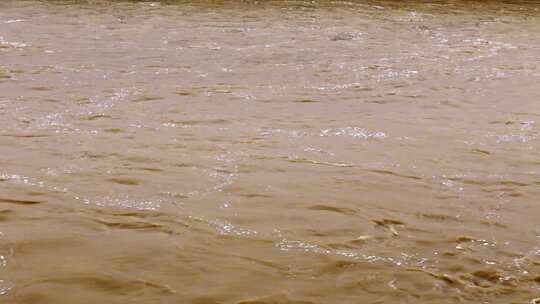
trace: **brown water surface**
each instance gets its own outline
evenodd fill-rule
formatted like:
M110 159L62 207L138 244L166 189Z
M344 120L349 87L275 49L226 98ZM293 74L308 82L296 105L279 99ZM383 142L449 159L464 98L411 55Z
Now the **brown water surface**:
M540 2L497 1L219 2L24 1L2 0L0 10L0 302L8 304L153 303L304 303L532 303L540 294Z

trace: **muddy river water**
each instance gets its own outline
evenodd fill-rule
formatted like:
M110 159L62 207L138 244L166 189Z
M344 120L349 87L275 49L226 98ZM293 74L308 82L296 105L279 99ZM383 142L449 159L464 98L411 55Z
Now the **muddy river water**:
M113 1L2 1L0 8L0 302L8 304L88 303L303 304L382 303L537 303L540 296L540 1L357 1L353 2L187 1L139 2Z

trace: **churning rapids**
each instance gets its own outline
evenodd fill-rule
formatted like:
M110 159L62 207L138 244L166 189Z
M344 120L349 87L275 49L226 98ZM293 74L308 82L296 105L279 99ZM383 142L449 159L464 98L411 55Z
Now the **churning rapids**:
M150 2L106 1L28 1L2 0L0 8L0 302L8 304L181 303L208 304L302 303L308 304L387 303L540 303L540 2L461 1L255 2L176 1Z

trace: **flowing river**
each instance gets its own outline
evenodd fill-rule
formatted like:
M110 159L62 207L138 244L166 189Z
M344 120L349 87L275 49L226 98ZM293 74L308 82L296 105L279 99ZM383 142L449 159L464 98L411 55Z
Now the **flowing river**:
M147 2L121 1L28 1L2 0L0 4L0 300L4 304L175 304L179 303L210 304L483 303L540 303L540 1L175 1Z

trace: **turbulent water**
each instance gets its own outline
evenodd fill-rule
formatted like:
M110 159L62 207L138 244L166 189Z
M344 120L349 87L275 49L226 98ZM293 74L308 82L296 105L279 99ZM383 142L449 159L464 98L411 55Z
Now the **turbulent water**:
M0 302L8 304L40 303L194 303L198 304L353 303L537 303L540 287L540 2L496 1L221 2L3 1L0 9Z

